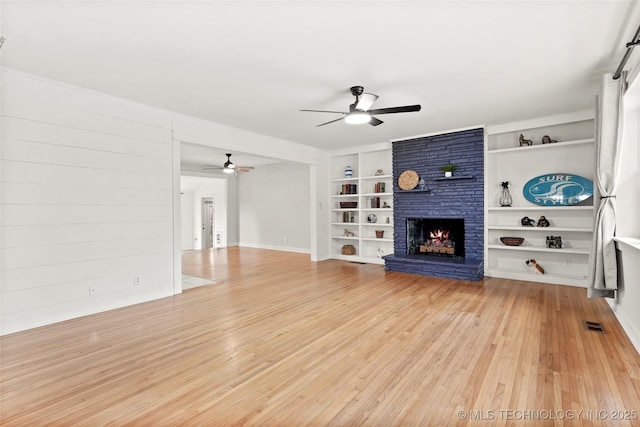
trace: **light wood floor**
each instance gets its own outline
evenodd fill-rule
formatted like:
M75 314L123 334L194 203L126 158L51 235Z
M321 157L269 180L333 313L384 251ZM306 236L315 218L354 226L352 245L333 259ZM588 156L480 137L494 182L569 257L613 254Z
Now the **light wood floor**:
M74 425L275 425L279 426L430 425L639 425L638 421L612 421L614 417L640 417L640 358L604 301L586 299L584 289L496 279L475 283L387 272L380 266L334 261L310 263L307 255L262 250L234 248L209 252L184 252L184 274L214 279L217 284L188 290L181 295L1 337L1 417L3 426ZM602 322L607 334L586 331L582 320ZM610 418L604 422L587 420L590 415ZM566 418L544 423L534 418Z

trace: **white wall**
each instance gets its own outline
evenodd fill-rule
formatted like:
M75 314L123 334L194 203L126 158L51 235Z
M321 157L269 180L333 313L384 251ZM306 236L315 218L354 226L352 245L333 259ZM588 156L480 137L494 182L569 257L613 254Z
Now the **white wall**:
M193 191L182 191L180 200L181 206L181 250L191 250L195 249L194 240L194 196Z
M310 239L312 228L310 222L310 175L309 166L293 163L280 163L262 166L249 173L238 174L238 202L240 233L240 245L252 247L310 253Z
M171 134L171 116L167 112L127 101L3 69L2 74L2 150L1 166L2 210L1 333L7 333L174 294L173 235L173 150ZM142 278L139 286L134 285L134 275Z
M328 173L329 155L328 151L301 145L288 141L253 133L239 129L186 116L174 115L174 138L182 142L195 143L212 147L225 149L232 146L235 151L262 156L305 165L313 176L309 178L307 192L309 196L306 209L310 216L318 220L311 229L310 242L306 249L310 251L312 261L316 261L329 258L330 248L330 239L328 234L323 234L329 227L330 214L328 209L330 205ZM238 191L238 200L232 199L236 191L235 187L245 176L240 176L235 180L229 179L227 190L229 196L228 201L227 241L229 246L240 244L240 201L242 197ZM277 247L297 249L280 243Z
M0 68L2 133L0 143L1 210L0 215L0 335L162 297L181 292L180 273L181 222L179 138L220 148L232 146L238 151L303 163L323 174L329 157L326 151L185 116L31 75ZM228 179L227 184L227 245L239 243L237 179ZM306 230L306 236L328 226L328 198L318 203L305 199L306 213L310 217L309 205L318 205L319 224ZM328 252L328 237L314 235L311 259L323 259ZM313 184L307 177L308 193L324 198L327 180L314 176ZM141 278L141 285L133 285L136 276ZM294 243L299 246L309 249L309 243Z

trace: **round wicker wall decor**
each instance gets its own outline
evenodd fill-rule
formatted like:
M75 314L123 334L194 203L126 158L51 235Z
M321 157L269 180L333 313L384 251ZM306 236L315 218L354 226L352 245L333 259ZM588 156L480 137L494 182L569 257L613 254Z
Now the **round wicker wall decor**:
M417 185L419 181L419 177L416 171L412 170L407 170L402 172L398 179L398 183L399 187L403 190L410 190L414 189Z

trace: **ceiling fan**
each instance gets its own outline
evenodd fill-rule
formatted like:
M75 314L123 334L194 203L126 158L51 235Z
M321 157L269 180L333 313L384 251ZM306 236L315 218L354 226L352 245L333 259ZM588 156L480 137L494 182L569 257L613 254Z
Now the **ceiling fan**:
M226 152L227 160L222 166L209 165L205 165L204 170L216 170L221 169L225 173L229 173L248 172L251 170L256 169L252 166L238 166L233 163L230 158L232 154Z
M368 123L373 126L378 126L384 122L372 116L377 115L420 111L422 105L413 105L375 109L369 109L378 98L376 94L364 93L363 86L352 86L349 91L356 97L355 103L349 105L349 112L304 109L299 111L310 112L319 112L343 114L343 117L317 125L316 127L322 126L342 120L349 124L359 124Z

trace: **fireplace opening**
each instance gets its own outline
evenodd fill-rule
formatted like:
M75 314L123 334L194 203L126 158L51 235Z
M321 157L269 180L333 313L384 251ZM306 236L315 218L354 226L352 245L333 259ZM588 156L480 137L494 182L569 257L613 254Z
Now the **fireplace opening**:
M407 218L407 255L417 255L441 257L454 258L464 258L465 254L464 241L465 241L464 218Z

